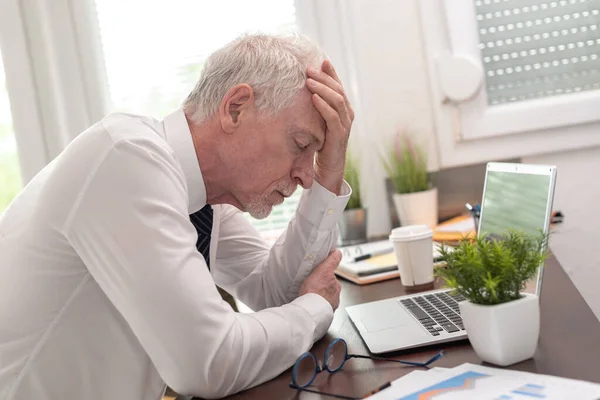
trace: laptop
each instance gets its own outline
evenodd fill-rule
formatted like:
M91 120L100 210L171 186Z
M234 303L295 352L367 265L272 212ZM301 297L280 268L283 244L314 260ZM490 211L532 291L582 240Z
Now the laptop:
M351 320L371 353L377 354L466 339L467 335L461 319L458 304L463 298L447 289L441 289L351 306L345 308ZM556 179L556 167L552 166L505 163L487 163L478 234L499 235L504 233L509 229L519 229L532 234L538 233L540 229L547 234L549 230ZM534 293L540 296L544 268L539 268L537 276L527 283L525 292Z

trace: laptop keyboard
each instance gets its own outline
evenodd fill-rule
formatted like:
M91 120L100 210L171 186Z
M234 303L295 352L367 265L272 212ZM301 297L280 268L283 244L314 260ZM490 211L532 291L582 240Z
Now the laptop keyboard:
M445 331L449 333L457 332L465 330L460 314L458 302L465 300L463 296L449 292L439 292L437 293L427 294L400 300L399 301L428 331L433 336L439 336L441 331Z

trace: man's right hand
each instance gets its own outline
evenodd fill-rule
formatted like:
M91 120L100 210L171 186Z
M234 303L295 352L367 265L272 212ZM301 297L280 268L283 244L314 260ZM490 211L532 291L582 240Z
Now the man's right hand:
M342 255L341 251L336 249L330 253L326 259L314 269L312 273L307 277L300 288L299 295L303 295L307 293L315 293L321 296L330 303L334 311L339 307L339 298L341 289L341 285L334 275L334 271L337 267L342 259Z
M321 70L310 66L307 70L307 88L313 93L312 100L315 107L320 113L326 123L325 141L322 149L318 151L315 160L315 179L319 184L339 196L344 178L344 168L348 142L351 128L354 118L354 113L346 94L341 81L330 61L326 60L322 63Z

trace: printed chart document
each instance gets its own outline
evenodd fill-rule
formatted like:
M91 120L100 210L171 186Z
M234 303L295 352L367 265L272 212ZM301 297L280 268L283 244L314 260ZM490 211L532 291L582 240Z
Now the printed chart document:
M393 382L392 386L368 398L374 400L392 399L397 400L450 400L467 399L490 400L533 400L537 399L558 400L570 399L585 400L595 400L600 398L600 385L593 383L545 375L485 367L467 363L451 369L441 369L435 368L428 371L415 371Z

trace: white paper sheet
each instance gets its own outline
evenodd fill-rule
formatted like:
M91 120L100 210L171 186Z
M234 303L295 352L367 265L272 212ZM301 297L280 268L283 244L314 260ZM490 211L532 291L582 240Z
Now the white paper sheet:
M537 374L501 369L492 368L471 364L464 364L453 369L433 371L415 371L395 381L391 387L372 396L368 399L382 400L386 399L405 400L417 400L421 395L423 399L435 392L435 400L475 399L482 400L533 400L537 399L556 400L572 399L583 400L594 400L600 398L600 385L588 382Z

